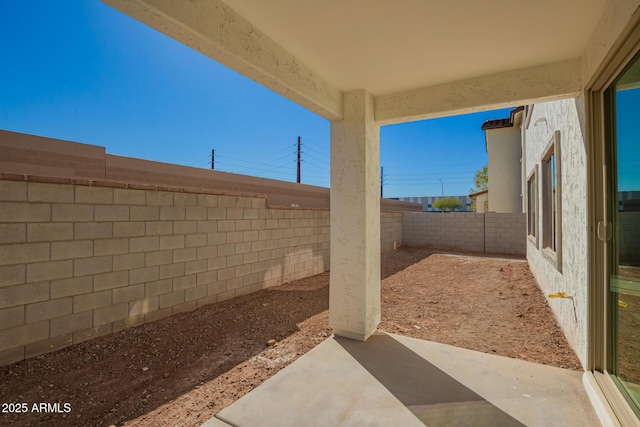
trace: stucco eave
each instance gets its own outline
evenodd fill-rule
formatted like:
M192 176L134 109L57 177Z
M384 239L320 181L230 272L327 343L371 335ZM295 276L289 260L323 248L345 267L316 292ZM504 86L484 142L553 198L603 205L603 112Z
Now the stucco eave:
M581 59L576 59L511 71L394 94L376 97L375 102L375 113L376 121L381 124L389 124L495 109L536 102L578 97L581 90Z
M610 58L624 41L634 22L640 21L640 0L618 0L614 1L608 1L597 26L590 39L582 57L581 71L584 88L588 89L592 86L599 75L599 71L608 63L607 58Z

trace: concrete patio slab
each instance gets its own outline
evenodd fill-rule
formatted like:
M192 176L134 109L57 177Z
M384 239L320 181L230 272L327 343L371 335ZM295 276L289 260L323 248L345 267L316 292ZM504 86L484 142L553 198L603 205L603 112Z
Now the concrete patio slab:
M575 426L596 426L600 424L582 385L582 373L415 339L386 333L376 333L365 342L336 337L328 339L246 395L216 415L217 419L236 427L273 426L444 426L533 426L552 425Z
M215 417L213 417L203 424L202 423L201 427L233 427L228 424Z

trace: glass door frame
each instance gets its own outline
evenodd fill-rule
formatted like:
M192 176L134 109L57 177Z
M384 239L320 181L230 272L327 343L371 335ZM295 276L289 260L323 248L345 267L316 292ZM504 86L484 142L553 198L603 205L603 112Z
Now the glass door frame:
M587 218L589 229L589 340L588 367L611 409L623 426L640 425L640 421L609 373L612 369L612 350L610 343L612 339L613 326L610 322L613 304L608 287L609 268L608 257L612 252L611 238L613 234L611 213L607 207L608 193L610 185L610 171L607 166L609 157L607 141L612 135L607 135L607 123L615 122L613 117L606 117L612 113L608 108L606 92L640 50L640 14L636 14L628 28L604 60L594 78L586 85L585 96L587 116L588 206Z

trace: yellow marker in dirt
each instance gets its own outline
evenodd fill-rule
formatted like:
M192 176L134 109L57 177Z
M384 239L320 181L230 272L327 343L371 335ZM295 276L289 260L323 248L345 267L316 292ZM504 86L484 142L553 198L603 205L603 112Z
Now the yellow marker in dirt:
M627 303L623 301L620 300L619 299L618 304L620 307L625 308L627 307Z
M551 298L564 298L573 299L573 297L569 295L565 292L555 292L557 293L549 294L548 297Z

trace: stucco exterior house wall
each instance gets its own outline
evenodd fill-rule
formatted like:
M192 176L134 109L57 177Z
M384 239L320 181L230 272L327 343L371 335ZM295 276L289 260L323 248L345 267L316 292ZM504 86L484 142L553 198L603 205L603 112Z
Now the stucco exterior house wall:
M484 213L489 211L488 200L489 195L488 194L488 188L475 193L470 194L468 198L472 199L475 206L475 213Z
M521 147L519 126L496 129L486 130L488 161L489 191L489 212L508 213L522 212L521 195L520 169Z
M489 197L489 193L487 192L476 196L476 212L479 213L485 213L489 207L488 202Z
M557 292L565 292L574 299L549 299L549 304L570 344L576 352L583 366L587 367L588 311L588 258L587 207L587 163L584 136L584 99L569 99L537 104L528 113L532 116L525 123L524 137L526 177L530 177L537 168L536 222L535 227L537 239L529 237L527 241L527 257L531 270L545 296ZM560 153L559 165L560 173L561 215L558 225L561 229L560 264L556 267L548 255L549 249L542 248L542 214L541 210L542 180L540 175L542 160L556 131L559 131Z

